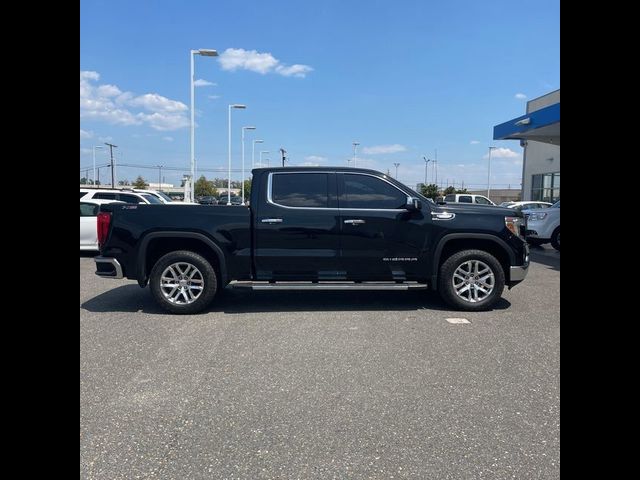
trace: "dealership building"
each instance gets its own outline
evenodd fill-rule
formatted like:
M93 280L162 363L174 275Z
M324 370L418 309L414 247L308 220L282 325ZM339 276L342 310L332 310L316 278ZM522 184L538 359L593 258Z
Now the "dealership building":
M527 102L526 114L501 124L494 127L494 140L519 140L520 145L524 147L523 162L522 191L522 200L557 202L560 198L560 89Z

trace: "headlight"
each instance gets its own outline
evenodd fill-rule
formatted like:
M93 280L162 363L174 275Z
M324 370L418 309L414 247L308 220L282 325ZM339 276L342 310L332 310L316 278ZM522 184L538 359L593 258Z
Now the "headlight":
M543 212L538 212L540 213L531 213L528 218L530 222L531 221L537 221L545 219L548 214Z
M505 226L515 235L522 238L522 232L524 224L524 219L521 217L505 216Z

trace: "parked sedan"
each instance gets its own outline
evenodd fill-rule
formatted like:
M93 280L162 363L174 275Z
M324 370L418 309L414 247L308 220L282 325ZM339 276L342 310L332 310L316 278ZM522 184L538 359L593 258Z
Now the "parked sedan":
M111 200L97 199L81 200L80 201L80 250L99 250L97 236L97 216L100 210L100 206L104 204L117 203L124 203L126 202Z

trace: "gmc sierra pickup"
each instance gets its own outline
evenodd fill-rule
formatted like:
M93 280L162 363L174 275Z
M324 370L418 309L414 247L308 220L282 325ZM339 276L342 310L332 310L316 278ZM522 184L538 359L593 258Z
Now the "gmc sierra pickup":
M491 308L500 297L505 285L510 288L525 279L529 264L529 250L523 236L525 227L522 213L497 206L462 204L438 205L385 174L373 170L333 167L254 168L250 206L215 206L185 205L179 208L163 205L107 204L99 214L97 224L100 254L95 260L98 275L102 277L136 279L141 287L149 284L153 297L165 309L174 313L195 313L207 308L222 288L343 290L348 289L398 290L427 289L437 290L445 301L455 309L477 311Z

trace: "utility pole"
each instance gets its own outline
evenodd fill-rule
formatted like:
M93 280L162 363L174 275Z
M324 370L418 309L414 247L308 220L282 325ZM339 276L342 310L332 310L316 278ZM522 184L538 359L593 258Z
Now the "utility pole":
M285 155L286 151L285 149L281 147L279 150L281 152L282 160L282 167L286 166L285 165L285 159L286 159Z
M398 168L400 164L401 163L394 163L394 164L396 171L395 177L397 180L398 176Z
M162 165L157 165L158 169L159 167L158 180L159 178L158 186L158 190L161 191L162 185L161 179L161 175Z
M435 182L436 186L438 184L437 181L437 149L435 149L435 158L434 162L435 166Z
M105 142L105 145L109 146L110 150L111 165L112 188L115 188L114 166L113 149L114 147L117 148L117 146L109 143Z

